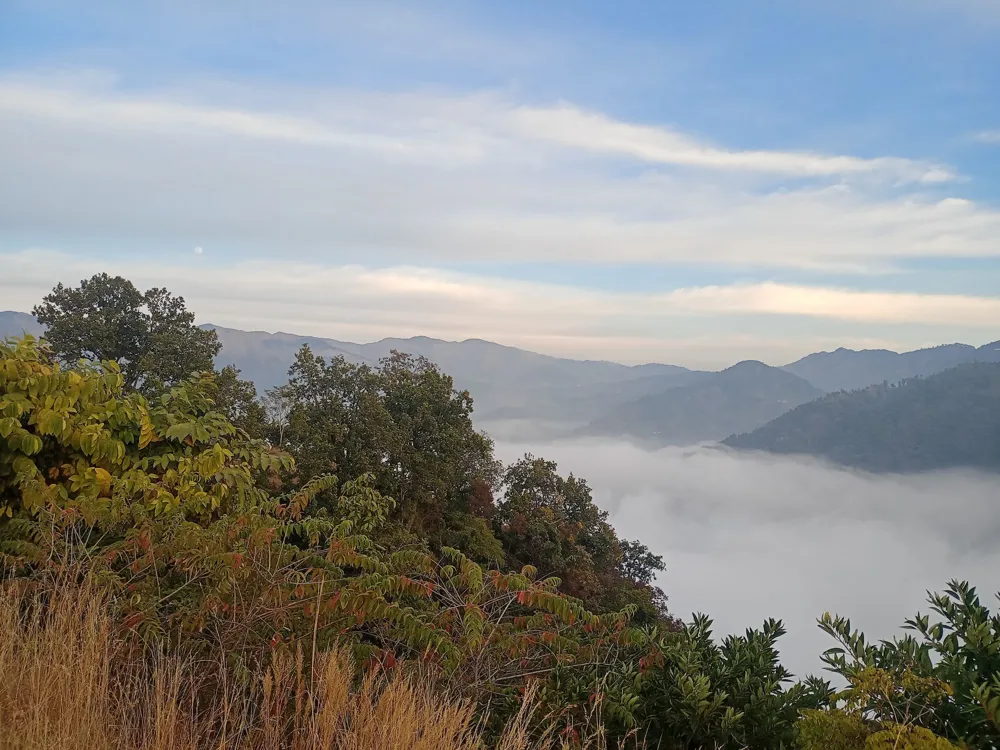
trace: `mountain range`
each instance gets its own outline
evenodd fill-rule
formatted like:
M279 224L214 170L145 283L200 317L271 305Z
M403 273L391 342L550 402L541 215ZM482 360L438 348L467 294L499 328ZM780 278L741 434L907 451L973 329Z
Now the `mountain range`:
M689 444L751 433L793 409L813 402L830 392L850 391L917 377L927 377L969 362L1000 362L1000 341L980 347L952 344L902 353L885 350L849 350L815 353L779 368L754 361L741 362L718 373L656 363L632 366L606 361L576 360L545 355L477 339L454 342L425 337L391 338L364 344L294 334L250 331L207 325L216 331L223 348L216 361L219 366L233 364L262 391L284 382L295 353L305 343L323 357L343 356L348 362L374 364L394 350L427 357L453 377L456 387L473 393L476 424L498 439L523 440L576 436L623 437L649 444ZM30 314L0 311L0 335L41 334L43 329ZM754 445L770 445L754 438ZM743 447L734 437L731 446Z
M797 407L749 433L730 436L723 443L733 448L818 456L841 464L879 472L912 472L959 466L999 470L1000 466L1000 363L965 363L926 378L909 378L897 384L880 384L853 391L838 391Z
M745 361L719 372L702 373L692 382L640 397L622 404L580 430L576 434L613 437L626 436L656 444L674 444L681 445L720 440L731 434L760 426L799 405L813 400L823 395L822 391L796 375L757 361Z
M841 348L833 352L822 352L811 354L782 368L807 380L817 387L828 392L860 389L876 383L891 383L914 377L926 377L969 362L1000 362L1000 340L977 348L966 344L954 343L902 353L885 350L865 350L859 351Z

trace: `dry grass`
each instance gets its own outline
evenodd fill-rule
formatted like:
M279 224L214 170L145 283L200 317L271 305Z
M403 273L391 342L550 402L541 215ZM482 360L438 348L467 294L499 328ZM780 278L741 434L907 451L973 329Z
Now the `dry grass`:
M0 746L4 750L321 750L479 750L484 747L471 704L450 698L398 675L389 679L371 675L359 683L347 653L337 651L320 655L311 669L300 656L276 658L267 669L240 679L221 657L218 663L197 663L174 656L152 655L117 639L100 594L82 588L58 588L43 597L26 597L5 586L0 591ZM497 750L539 750L556 747L551 741L530 738L531 701L530 697L496 744Z

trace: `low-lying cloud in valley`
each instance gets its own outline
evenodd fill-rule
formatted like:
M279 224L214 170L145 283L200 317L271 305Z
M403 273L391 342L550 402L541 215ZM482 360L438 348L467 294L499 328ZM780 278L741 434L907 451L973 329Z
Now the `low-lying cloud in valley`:
M810 460L737 453L713 448L671 448L650 452L623 442L584 441L546 444L498 443L498 454L508 462L527 452L558 462L561 474L571 472L588 480L597 503L609 512L619 535L640 540L664 558L667 568L659 580L674 613L685 618L697 610L714 617L717 636L759 625L767 617L783 618L789 632L780 643L784 663L798 675L821 672L820 653L834 644L814 623L825 610L846 615L873 640L903 634L898 627L918 610L926 611L925 590L942 590L950 578L968 579L991 606L997 603L992 594L1000 588L1000 552L995 543L1000 526L1000 476L964 470L910 475L869 475Z

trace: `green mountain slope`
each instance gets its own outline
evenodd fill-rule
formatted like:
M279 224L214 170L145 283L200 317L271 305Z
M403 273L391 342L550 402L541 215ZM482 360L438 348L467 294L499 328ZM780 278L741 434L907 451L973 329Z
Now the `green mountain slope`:
M616 437L628 437L659 444L686 444L718 440L732 433L750 430L801 404L821 396L822 392L804 380L792 374L756 361L744 361L718 373L707 373L692 383L642 397L615 407L580 431L580 435Z
M908 379L897 385L879 385L856 391L834 393L799 407L748 434L733 435L723 442L730 447L790 454L807 454L826 458L838 463L878 472L918 471L961 466L1000 469L1000 364L972 362L927 378Z

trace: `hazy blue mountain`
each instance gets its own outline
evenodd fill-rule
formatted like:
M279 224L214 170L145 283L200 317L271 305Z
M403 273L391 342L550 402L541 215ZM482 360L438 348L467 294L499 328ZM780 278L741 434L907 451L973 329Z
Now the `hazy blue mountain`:
M643 396L610 409L600 418L577 433L584 435L633 438L657 444L683 444L719 440L730 434L752 430L794 407L820 397L823 392L795 374L754 361L744 361L718 373L708 373L686 385L680 385L658 393Z
M908 379L899 384L877 385L851 392L837 392L798 407L748 434L733 435L723 442L733 448L819 456L843 464L873 471L906 472L961 466L1000 469L1000 363L968 363L927 378Z
M824 391L853 390L888 381L893 383L907 378L932 375L968 362L1000 362L1000 340L978 348L964 344L951 344L901 353L885 350L855 350L840 348L833 352L822 352L811 354L782 368L803 378Z
M0 311L0 340L9 337L20 336L26 333L36 336L40 336L44 329L32 315L24 313L12 311Z
M281 333L252 332L214 326L224 347L217 360L219 365L234 364L262 390L284 382L293 357L304 342L316 353L328 357L343 356L350 362L375 364L394 350L428 358L453 377L457 388L468 389L474 397L476 423L486 426L496 436L509 438L559 434L594 419L609 404L618 403L692 381L700 374L681 367L657 364L629 366L603 361L584 361L553 357L476 339L454 342L424 337L402 339L392 338L366 344Z
M288 369L301 345L308 344L315 353L328 358L342 356L350 362L374 365L394 350L428 358L453 378L457 387L473 393L476 421L500 437L531 437L564 434L567 430L588 423L609 406L690 382L702 373L671 365L655 364L628 366L613 362L578 360L553 357L477 339L453 342L426 337L390 338L363 344L295 334L246 331L205 324L216 331L223 348L215 361L219 367L231 364L239 368L243 377L254 382L261 392L286 381ZM24 331L40 335L42 328L30 314L9 312L0 314L0 335L19 335Z
M790 409L821 396L823 391L836 391L938 372L968 361L1000 362L1000 342L981 347L954 344L899 354L884 350L854 351L846 349L813 354L780 369L750 360L718 373L700 372L663 364L632 366L603 361L582 361L544 355L477 339L453 342L425 337L391 338L364 344L294 334L247 331L208 325L216 330L223 347L216 364L233 364L262 391L284 382L296 352L305 342L324 357L344 356L350 362L374 364L394 350L427 357L453 377L457 388L470 390L475 401L475 422L498 439L516 440L577 435L625 436L658 444L679 444L723 439L728 435L752 432ZM34 316L17 312L0 312L0 336L43 333Z

